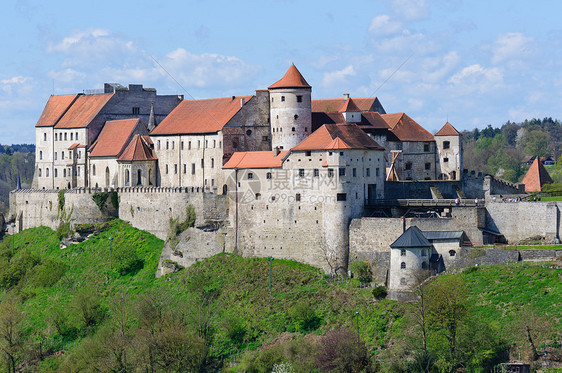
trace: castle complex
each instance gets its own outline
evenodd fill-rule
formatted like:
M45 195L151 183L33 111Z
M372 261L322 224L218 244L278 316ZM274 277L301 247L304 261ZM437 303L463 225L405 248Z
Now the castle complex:
M349 262L356 259L408 265L415 262L386 257L395 248L405 255L416 255L415 266L438 269L449 265L463 243L477 244L500 238L512 239L493 212L465 203L469 199L486 199L495 194L514 194L523 192L522 187L486 176L470 174L463 169L461 134L448 122L434 136L403 112L387 114L377 98L353 98L346 94L336 99L311 99L312 88L293 64L283 77L265 90L257 90L254 95L184 101L182 96L163 96L139 85L106 84L103 92L50 97L36 125L36 167L32 190L11 193L11 213L18 223L18 229L39 225L56 227L58 216L52 206L58 190L67 189L71 222L84 222L102 218L90 200L93 192L115 190L121 201L114 214L165 239L170 218L184 219L188 203L196 207L197 226L188 230L177 247L166 246L161 259L185 265L220 252L234 252L247 256L266 256L298 260L322 268L328 273L346 273ZM405 212L416 210L410 202L402 205L396 201L412 198L430 199L441 218L436 221L419 222L420 229L408 231ZM407 232L418 245L413 249L407 239L394 241ZM558 236L559 218L545 234ZM451 208L454 198L463 198L463 206ZM407 282L407 276L398 276L396 283ZM384 219L370 218L382 214Z

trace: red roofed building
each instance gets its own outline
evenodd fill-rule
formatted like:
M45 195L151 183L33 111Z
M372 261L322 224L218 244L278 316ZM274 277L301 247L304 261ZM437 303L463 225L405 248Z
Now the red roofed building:
M156 174L157 158L153 148L153 144L149 136L136 134L118 158L120 183L126 187L131 186L138 187L136 186L150 187L156 185Z
M548 172L540 161L537 156L533 162L522 181L525 186L525 192L528 193L534 192L538 192L542 190L543 185L554 182L553 181Z
M127 87L106 83L103 90L71 95L51 96L48 101L43 112L36 125L37 150L36 155L36 169L33 186L40 189L56 189L91 186L88 179L88 157L85 150L96 141L106 122L119 119L136 118L146 123L150 120L157 123L164 119L181 100L182 96L172 95L157 95L155 89L132 84ZM105 147L102 140L101 147Z
M439 156L438 171L438 180L460 180L463 172L463 153L461 135L448 121L435 135L435 139Z

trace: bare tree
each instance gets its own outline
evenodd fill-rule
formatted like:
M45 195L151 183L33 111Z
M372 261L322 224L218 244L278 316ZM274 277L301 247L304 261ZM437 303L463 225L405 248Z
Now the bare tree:
M8 373L15 373L18 362L22 351L23 343L22 323L24 316L19 307L20 305L18 300L12 297L10 297L2 302L0 305L0 349L4 357L6 364Z

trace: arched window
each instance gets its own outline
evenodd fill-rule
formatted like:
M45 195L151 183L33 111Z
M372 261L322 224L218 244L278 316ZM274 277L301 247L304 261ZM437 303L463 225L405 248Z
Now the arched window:
M58 171L55 167L54 172L54 176L55 178L58 177Z
M129 186L130 184L130 173L128 169L126 170L125 171L125 186Z
M223 195L226 195L228 191L228 187L225 183L223 186Z
M66 177L66 169L67 168L63 169L63 177Z
M141 171L139 168L137 171L137 185L142 185L141 180Z
M95 176L96 174L96 168L94 164L92 167L92 175Z
M153 185L152 178L152 169L149 169L148 174L148 183L149 185Z
M295 127L292 127L292 132L295 132L296 131Z
M43 155L41 150L39 153L39 159L42 160L43 159Z
M47 139L47 133L44 133L44 141L48 140Z
M41 168L39 168L38 171L38 176L41 177L42 175Z
M106 187L109 187L110 185L110 172L109 167L106 167L105 174L105 183Z
M46 177L49 177L49 168L46 168Z
M401 262L401 269L406 269L406 263L405 262Z

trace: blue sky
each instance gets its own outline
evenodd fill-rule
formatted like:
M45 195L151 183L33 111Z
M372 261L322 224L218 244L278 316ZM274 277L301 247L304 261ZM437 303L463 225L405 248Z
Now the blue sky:
M313 98L341 97L344 92L354 97L377 95L387 112L405 112L431 132L435 132L448 120L459 130L547 116L562 119L562 25L560 21L562 3L550 1L384 0L330 1L303 0L209 1L100 0L87 2L22 0L5 2L0 20L2 58L0 62L0 144L34 142L34 126L50 94L69 94L102 87L104 82L137 83L156 88L159 94L183 94L199 98L252 94L255 89L263 89L280 78L291 63L295 64L313 87ZM187 94L154 62L153 57L186 89Z

